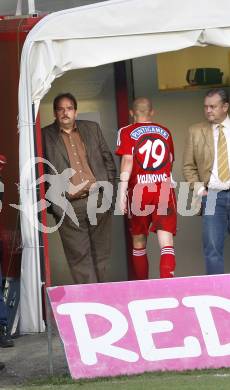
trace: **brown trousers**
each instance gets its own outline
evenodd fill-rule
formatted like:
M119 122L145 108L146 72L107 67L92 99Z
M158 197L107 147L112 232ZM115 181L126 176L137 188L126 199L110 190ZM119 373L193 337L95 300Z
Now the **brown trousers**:
M72 200L71 204L79 221L79 227L66 215L61 226L59 227L59 231L63 246L67 261L69 265L72 276L76 284L103 282L108 281L108 270L111 251L111 234L112 218L111 211L97 214L97 225L91 225L87 213L87 204L88 198Z

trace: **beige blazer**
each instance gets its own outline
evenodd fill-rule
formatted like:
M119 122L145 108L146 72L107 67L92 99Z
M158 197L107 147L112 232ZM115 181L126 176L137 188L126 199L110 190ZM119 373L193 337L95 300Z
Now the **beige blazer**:
M207 122L203 122L194 125L189 128L188 135L186 141L184 150L183 163L183 172L185 180L191 183L191 187L193 190L195 182L201 182L200 185L196 185L197 191L201 185L202 185L207 186L208 182L209 182L214 160L214 144L213 131L211 125Z

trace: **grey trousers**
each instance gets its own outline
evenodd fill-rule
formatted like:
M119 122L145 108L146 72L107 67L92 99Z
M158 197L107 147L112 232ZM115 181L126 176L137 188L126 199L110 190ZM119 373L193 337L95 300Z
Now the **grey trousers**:
M97 214L97 225L91 225L87 213L87 204L88 198L83 199L72 200L71 204L77 217L79 223L78 227L66 214L61 226L59 227L59 231L66 257L74 282L77 284L104 282L108 281L108 274L111 251L111 234L112 218L111 211Z

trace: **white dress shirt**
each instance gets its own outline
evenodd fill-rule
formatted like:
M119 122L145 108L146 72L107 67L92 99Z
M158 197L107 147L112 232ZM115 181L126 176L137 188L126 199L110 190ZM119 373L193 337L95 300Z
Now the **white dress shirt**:
M219 124L213 124L212 127L213 131L214 143L214 162L211 175L208 187L209 188L217 190L223 190L230 189L230 179L226 182L222 182L218 177L217 156L217 146L219 133L219 129L218 128ZM227 144L228 156L228 160L229 166L230 168L230 119L228 115L223 122L220 124L224 126L223 131L225 135Z

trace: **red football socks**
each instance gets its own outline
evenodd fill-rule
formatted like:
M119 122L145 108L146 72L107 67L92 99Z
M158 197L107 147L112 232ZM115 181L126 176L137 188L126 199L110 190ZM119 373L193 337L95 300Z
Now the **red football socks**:
M136 279L141 280L148 279L148 270L149 272L148 260L146 252L146 248L137 249L133 248L133 253L132 258L133 266L136 278Z
M160 278L171 278L174 276L174 272L176 264L175 258L174 247L172 246L166 246L161 249L160 269Z

